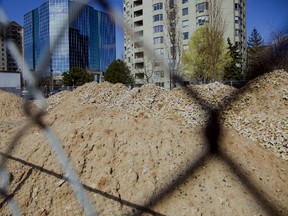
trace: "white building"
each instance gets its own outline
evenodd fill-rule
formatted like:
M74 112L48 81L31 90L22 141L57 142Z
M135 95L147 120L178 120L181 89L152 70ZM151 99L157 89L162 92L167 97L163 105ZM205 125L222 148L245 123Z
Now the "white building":
M176 16L178 18L175 30L178 42L181 46L182 51L186 49L189 39L197 28L209 20L208 9L209 7L208 0L155 0L151 1L139 0L124 0L123 8L124 12L124 22L130 26L134 33L132 37L126 33L124 37L124 59L130 69L135 76L137 85L145 83L148 76L149 81L161 86L168 88L170 87L170 72L164 69L160 66L162 61L169 62L171 54L167 50L171 49L171 43L169 43L168 30L169 22L166 15L169 7L169 1L177 5L178 11ZM225 41L229 37L232 43L240 43L243 59L246 55L246 0L222 0L221 9L222 15L225 25L225 30L224 35ZM156 60L151 50L158 56Z

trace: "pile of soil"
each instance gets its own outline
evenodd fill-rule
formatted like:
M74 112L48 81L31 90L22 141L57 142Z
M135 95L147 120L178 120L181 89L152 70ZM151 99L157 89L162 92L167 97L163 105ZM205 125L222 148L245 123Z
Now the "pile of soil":
M12 93L10 93L0 90L0 121L6 121L12 119L16 119L24 116L22 101L22 99L16 95Z
M98 215L181 215L288 215L287 205L288 191L287 187L288 165L285 158L265 147L262 140L251 137L237 129L237 122L234 118L237 113L240 126L248 115L259 113L260 106L265 115L273 114L275 123L281 122L287 114L283 109L288 107L282 100L287 94L279 94L282 88L287 89L285 72L276 71L252 82L237 94L238 90L218 83L214 83L200 86L188 86L216 108L226 107L229 95L233 95L233 100L222 113L222 123L218 154L210 154L205 132L208 107L202 106L185 90L178 88L171 91L152 85L147 85L129 90L123 85L106 83L89 83L71 92L62 92L47 99L48 107L44 121L54 130L73 164ZM84 212L70 186L49 143L42 130L36 127L28 128L14 152L9 156L7 166L11 179L9 194L19 205L23 214L30 215L84 215ZM6 199L0 198L0 208L2 215L9 215L10 211ZM1 150L18 128L10 129L0 144ZM247 99L249 94L259 102L258 109ZM273 95L274 108L264 96ZM272 85L276 78L279 89ZM274 131L282 130L285 135L285 126ZM272 129L264 127L263 131ZM271 86L268 91L266 85ZM258 86L258 91L253 90Z

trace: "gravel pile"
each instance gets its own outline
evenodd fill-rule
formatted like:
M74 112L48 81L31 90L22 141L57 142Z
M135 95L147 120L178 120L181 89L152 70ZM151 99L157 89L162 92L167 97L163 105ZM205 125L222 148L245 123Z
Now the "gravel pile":
M257 140L266 147L270 149L280 157L288 161L288 73L284 71L278 70L264 75L252 81L245 86L234 99L235 101L225 108L222 115L222 119L225 126L234 129L240 133L253 140Z
M275 71L258 78L252 81L240 90L234 88L217 82L203 85L190 85L188 88L192 89L203 99L204 103L215 109L223 110L221 118L224 126L234 129L252 140L256 140L272 150L281 158L288 160L287 151L288 125L288 74L284 71ZM109 108L118 108L135 116L142 116L169 119L189 127L194 126L204 126L207 120L207 108L199 105L198 101L191 97L187 91L180 88L176 88L171 91L151 84L129 90L125 85L119 84L112 84L105 82L99 84L92 82L78 88L73 92L65 92L55 95L48 99L48 110L52 110L58 104L66 100L77 100L70 103L87 104L97 104Z
M197 126L204 125L207 120L207 109L201 105L184 90L180 88L176 88L171 91L151 84L145 85L139 88L128 89L125 85L119 84L114 85L107 82L100 83L100 84L92 82L78 88L72 93L63 93L54 95L48 99L48 112L64 100L69 100L77 98L77 102L81 104L97 104L109 108L118 108L135 116L141 116L171 119L176 122L190 126ZM222 103L223 99L227 98L230 94L236 91L235 88L218 83L210 83L212 84L189 86L189 87L198 93L200 97L204 99L215 107L219 107Z

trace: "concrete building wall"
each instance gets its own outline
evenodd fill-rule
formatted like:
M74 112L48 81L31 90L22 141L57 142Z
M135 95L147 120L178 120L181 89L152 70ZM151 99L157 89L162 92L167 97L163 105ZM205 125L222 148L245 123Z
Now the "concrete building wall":
M3 25L0 25L0 71L3 70L1 71L6 71L7 69L7 59L6 48L5 41L6 33L5 29Z
M16 46L17 47L20 54L23 55L23 27L21 26L17 23L13 21L14 22L10 22L10 24L7 29L7 38L13 41ZM23 61L19 66L13 57L7 49L7 70L10 71L22 71L22 69Z
M13 21L12 23L11 21L7 27L1 26L0 27L0 70L3 71L22 71L22 67L18 65L8 50L6 46L5 38L6 40L6 38L13 41L16 45L20 54L22 55L23 53L23 28L17 23Z
M153 74L149 81L168 88L170 85L170 75L168 71L164 72L163 67L158 67L155 61L159 61L161 58L169 64L169 51L167 51L171 45L169 42L169 38L167 30L167 26L168 22L166 17L165 0L156 0L152 1L138 0L124 0L123 6L125 23L128 23L134 33L139 34L139 36L131 36L125 33L124 40L124 59L131 70L134 75L135 73L136 83L141 85L147 82L144 74L151 76L152 71ZM225 27L224 38L226 42L228 37L229 37L232 43L240 43L243 59L246 55L246 0L222 0L222 7L221 5L223 19L225 23ZM177 39L182 46L183 50L187 49L189 39L195 31L200 25L203 20L208 19L208 10L199 10L199 4L205 4L206 0L175 0L175 2L178 6L178 21L176 30L179 34ZM163 25L164 29L163 32L154 32L155 26L159 26ZM157 21L153 20L153 16L160 14L162 14L164 19ZM148 47L157 54L157 59L144 47ZM163 36L163 43L158 43L156 38ZM145 46L139 47L135 46L135 42L139 42L140 45L145 44ZM156 4L162 4L162 8L157 6Z

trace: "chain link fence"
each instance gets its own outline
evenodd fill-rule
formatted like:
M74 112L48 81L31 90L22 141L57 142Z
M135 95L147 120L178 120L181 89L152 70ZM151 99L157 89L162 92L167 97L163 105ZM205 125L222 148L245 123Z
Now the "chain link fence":
M15 134L6 151L1 150L0 166L1 186L0 192L3 198L0 204L0 210L7 202L13 215L22 215L21 208L14 197L13 193L9 193L9 188L11 177L6 168L8 160L15 161L30 167L29 171L22 178L19 187L23 186L35 168L44 173L54 176L61 180L60 185L67 181L74 192L74 195L67 195L67 201L72 203L72 207L66 211L70 215L77 215L81 214L90 215L97 215L97 210L94 204L89 200L88 192L93 192L129 207L136 209L132 215L150 214L151 215L163 215L151 209L169 194L174 191L176 187L181 186L184 182L201 168L205 163L209 163L210 157L216 157L229 167L231 171L250 193L251 197L257 201L265 211L267 215L282 215L277 209L277 204L271 199L263 195L263 191L245 174L241 166L226 152L220 147L221 137L225 136L222 130L222 124L219 118L221 110L215 109L213 105L200 96L197 92L185 85L182 77L178 76L173 77L179 84L183 83L182 87L191 98L196 99L197 103L207 111L208 122L202 135L207 141L207 148L199 158L179 173L183 173L170 182L160 191L149 198L145 205L139 205L120 198L81 183L79 175L71 165L69 157L65 152L61 143L54 132L50 127L43 119L45 114L46 106L45 99L42 94L37 85L37 79L24 62L23 72L31 84L31 90L33 97L37 99L40 108L36 111L31 109L28 101L25 101L24 110L29 119L26 124ZM28 128L35 126L40 128L47 139L55 154L63 172L63 175L36 165L12 156L13 151L17 148L20 141L24 136ZM125 30L128 34L133 35L133 30L126 26L121 16L121 13L114 8L112 3L101 0L96 2L102 6L106 11L110 12L117 24ZM9 50L20 66L22 63L22 57L12 40L7 39L5 42ZM47 47L47 50L43 50L40 66L43 71L48 67L50 51ZM3 26L8 26L8 21L2 8L0 8L0 19ZM63 32L59 32L51 47L54 49L57 45ZM145 53L146 51L152 56L156 55L149 47L145 47ZM237 99L237 95L223 106L226 107ZM66 24L73 21L74 13L70 20L66 20ZM81 10L81 5L78 5L76 12ZM60 206L65 204L56 202L55 205ZM74 203L76 199L81 207ZM89 1L81 1L85 4ZM18 192L16 187L15 192Z

